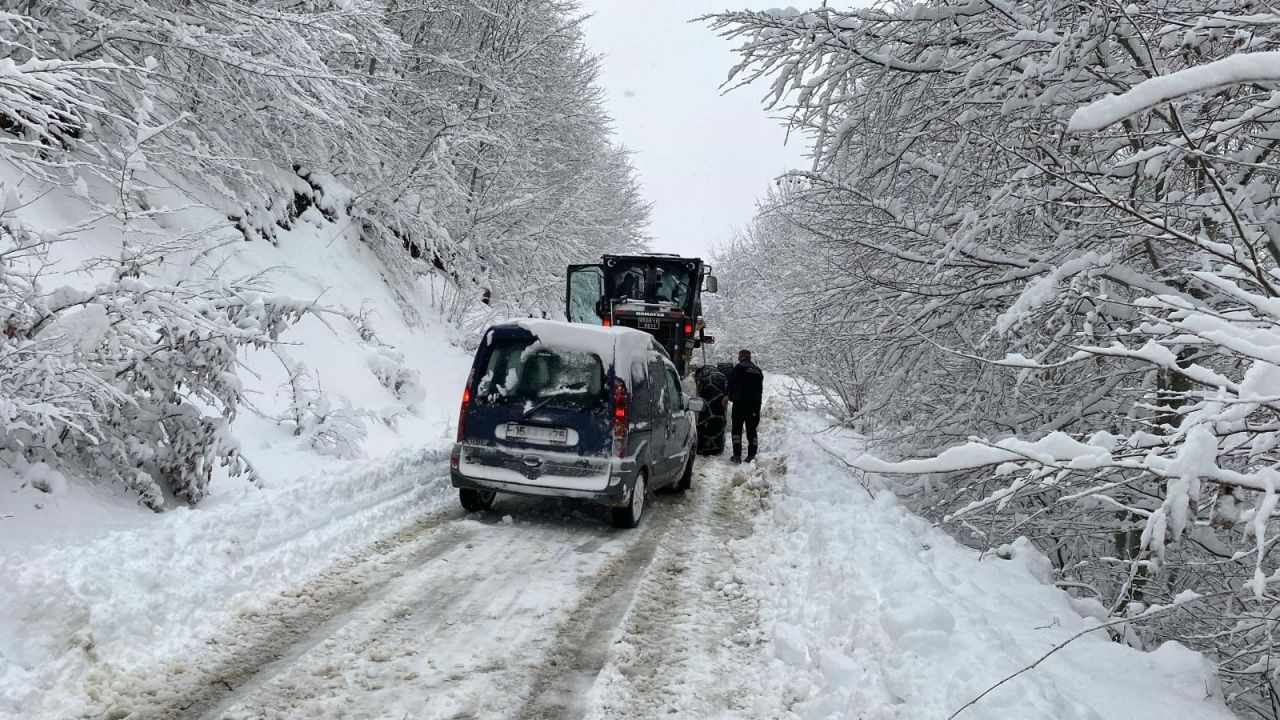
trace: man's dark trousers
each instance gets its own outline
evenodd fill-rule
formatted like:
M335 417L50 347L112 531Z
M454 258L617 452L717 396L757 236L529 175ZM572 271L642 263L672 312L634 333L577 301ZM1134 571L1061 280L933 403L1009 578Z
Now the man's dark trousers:
M744 426L746 433L748 445L747 457L754 457L757 452L758 444L757 431L760 419L760 407L741 406L734 402L732 409L732 434L733 456L737 458L742 456L742 437Z

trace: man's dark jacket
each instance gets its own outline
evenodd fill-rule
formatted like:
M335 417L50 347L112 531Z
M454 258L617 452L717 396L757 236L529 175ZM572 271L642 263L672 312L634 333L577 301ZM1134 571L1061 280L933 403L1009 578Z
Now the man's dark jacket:
M761 406L763 390L763 373L752 361L747 360L738 363L729 374L728 379L729 396L737 411L747 411L758 412Z

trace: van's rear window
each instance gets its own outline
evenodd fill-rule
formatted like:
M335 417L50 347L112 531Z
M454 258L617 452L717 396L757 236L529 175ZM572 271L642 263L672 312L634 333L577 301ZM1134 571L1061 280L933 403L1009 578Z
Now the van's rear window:
M553 405L579 405L606 396L605 377L601 360L593 352L546 346L537 341L497 340L490 348L485 368L476 388L476 398L483 402L533 401Z

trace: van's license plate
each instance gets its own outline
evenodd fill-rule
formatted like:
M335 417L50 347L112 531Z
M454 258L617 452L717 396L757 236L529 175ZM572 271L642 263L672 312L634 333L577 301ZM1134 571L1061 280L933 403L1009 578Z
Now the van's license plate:
M509 423L506 429L507 439L547 443L568 444L568 433L566 429L560 428L548 428Z
M661 323L659 319L653 318L641 317L637 326L641 329L648 329L655 330L660 329Z

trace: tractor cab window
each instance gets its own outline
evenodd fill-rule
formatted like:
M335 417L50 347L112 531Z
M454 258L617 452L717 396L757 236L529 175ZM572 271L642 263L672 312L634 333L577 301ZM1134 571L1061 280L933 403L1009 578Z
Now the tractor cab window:
M623 268L614 273L614 282L610 296L616 299L625 299L641 300L645 299L645 291L647 284L645 268L641 266L632 266Z
M671 303L683 308L691 295L691 271L681 265L638 261L627 263L620 263L611 270L608 292L608 296L615 301L625 299L637 300L649 303Z
M679 307L683 307L689 295L689 271L683 267L673 266L656 266L655 299L660 302L670 302Z
M568 286L566 296L566 318L572 322L598 324L604 312L601 307L604 294L604 271L600 265L571 265L568 271Z

